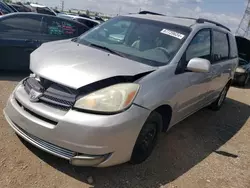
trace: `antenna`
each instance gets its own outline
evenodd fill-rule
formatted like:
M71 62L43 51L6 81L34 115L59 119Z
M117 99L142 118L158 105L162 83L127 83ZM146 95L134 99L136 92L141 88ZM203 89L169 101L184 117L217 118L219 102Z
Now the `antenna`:
M250 0L248 0L247 6L245 10L244 14L240 23L237 30L236 31L236 35L241 36L247 38L249 38L250 36Z

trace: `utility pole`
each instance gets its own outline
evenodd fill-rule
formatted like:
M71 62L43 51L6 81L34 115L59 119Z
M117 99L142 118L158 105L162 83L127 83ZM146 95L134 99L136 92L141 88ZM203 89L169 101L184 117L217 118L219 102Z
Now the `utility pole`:
M247 6L244 13L243 17L240 23L236 32L236 35L241 36L247 38L249 38L250 36L250 0L248 0Z
M63 13L64 9L64 0L62 0L61 3L61 10Z
M121 7L119 6L118 16L119 14L120 16L121 11Z

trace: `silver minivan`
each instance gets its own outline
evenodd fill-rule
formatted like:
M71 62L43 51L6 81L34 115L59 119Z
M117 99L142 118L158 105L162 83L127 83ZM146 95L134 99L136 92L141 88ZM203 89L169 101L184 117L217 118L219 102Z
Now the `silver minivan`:
M116 17L96 27L77 38L53 42L45 43L31 54L30 70L34 73L19 83L10 97L4 110L4 114L8 122L18 135L37 147L56 156L69 160L72 165L85 166L105 167L120 164L129 161L134 164L141 163L149 157L153 150L160 132L167 132L171 127L197 111L208 106L214 110L219 110L223 103L233 78L235 70L238 64L238 53L235 39L230 30L221 24L204 19L196 19L165 16L142 12L144 13Z

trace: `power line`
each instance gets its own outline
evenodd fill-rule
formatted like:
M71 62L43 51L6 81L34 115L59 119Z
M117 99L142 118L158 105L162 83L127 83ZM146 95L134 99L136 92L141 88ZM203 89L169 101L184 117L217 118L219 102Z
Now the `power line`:
M237 35L242 36L248 38L250 33L250 0L248 0L248 3L243 16L238 28L236 32Z

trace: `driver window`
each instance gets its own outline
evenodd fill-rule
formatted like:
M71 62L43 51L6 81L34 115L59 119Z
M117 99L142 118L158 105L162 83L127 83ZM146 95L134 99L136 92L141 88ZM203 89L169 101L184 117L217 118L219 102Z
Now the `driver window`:
M203 58L209 60L211 59L211 37L210 30L203 30L199 32L198 32L191 42L186 52L186 60L187 62L193 58L197 57L199 58Z

